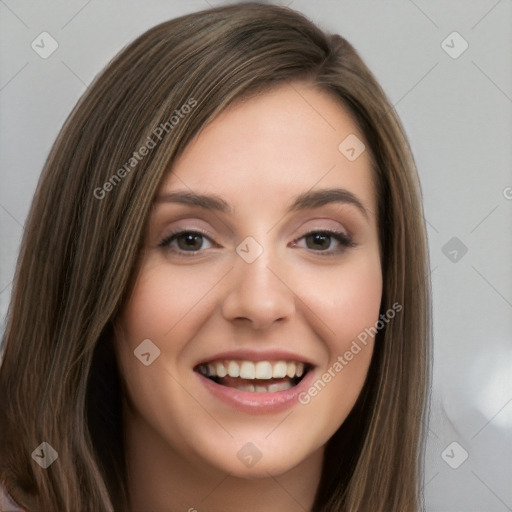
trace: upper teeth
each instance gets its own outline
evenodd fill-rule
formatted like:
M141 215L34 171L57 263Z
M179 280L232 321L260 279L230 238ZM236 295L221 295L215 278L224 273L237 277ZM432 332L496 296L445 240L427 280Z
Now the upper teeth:
M211 377L239 377L243 379L263 379L282 378L286 377L293 378L302 376L304 372L304 363L296 362L276 361L278 362L262 361L255 362L249 361L243 361L227 360L204 364L199 367L199 370L203 375Z

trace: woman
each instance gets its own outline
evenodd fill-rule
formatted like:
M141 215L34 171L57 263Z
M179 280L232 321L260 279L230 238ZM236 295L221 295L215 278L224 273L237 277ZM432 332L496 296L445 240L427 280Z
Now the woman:
M4 340L0 382L0 481L23 510L96 511L224 510L411 511L421 507L421 470L429 376L430 304L427 251L419 184L407 141L389 100L349 43L337 35L327 35L292 9L247 2L192 14L155 26L122 51L90 87L65 124L46 163L26 225Z

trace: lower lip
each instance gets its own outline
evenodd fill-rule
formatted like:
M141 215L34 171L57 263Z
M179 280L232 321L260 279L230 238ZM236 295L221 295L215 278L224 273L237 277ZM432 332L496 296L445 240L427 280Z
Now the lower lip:
M292 387L287 390L271 393L267 392L248 392L221 385L211 380L196 372L201 382L215 398L236 409L251 414L261 414L279 412L292 407L294 405L299 403L298 396L303 392L308 389L313 378L313 370L309 370L297 385Z

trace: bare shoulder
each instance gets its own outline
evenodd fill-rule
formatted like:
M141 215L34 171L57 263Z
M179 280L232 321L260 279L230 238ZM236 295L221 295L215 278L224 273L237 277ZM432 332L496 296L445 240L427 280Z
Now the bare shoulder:
M16 504L12 499L7 491L4 486L0 482L0 512L23 512L23 509Z

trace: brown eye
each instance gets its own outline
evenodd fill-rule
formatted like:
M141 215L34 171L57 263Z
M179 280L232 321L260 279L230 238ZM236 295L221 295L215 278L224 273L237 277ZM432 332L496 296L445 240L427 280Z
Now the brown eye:
M306 248L325 255L331 255L343 252L346 248L353 247L356 245L352 240L350 236L342 232L326 231L316 231L307 234L302 237L306 242ZM338 247L333 248L333 245Z
M203 235L188 233L190 234L183 234L176 237L177 244L180 250L198 250L201 248L203 241Z
M193 231L181 231L179 232L173 233L161 241L158 245L160 247L166 248L174 252L181 253L189 253L186 255L193 255L203 249L211 248L212 244L210 238L201 232ZM211 245L204 247L206 241Z
M311 249L318 249L322 250L329 249L331 242L331 237L328 235L317 233L309 235L305 237L307 243L305 244ZM311 242L310 244L307 242Z

